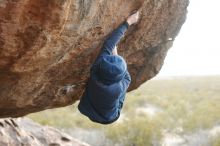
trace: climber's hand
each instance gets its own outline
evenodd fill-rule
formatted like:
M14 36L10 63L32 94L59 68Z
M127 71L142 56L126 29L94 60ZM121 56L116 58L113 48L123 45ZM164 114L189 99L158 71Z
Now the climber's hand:
M137 12L131 15L127 18L127 22L130 26L131 25L137 22L139 18L139 11L137 11Z
M117 51L117 47L116 45L112 51L113 56L114 55L118 55Z

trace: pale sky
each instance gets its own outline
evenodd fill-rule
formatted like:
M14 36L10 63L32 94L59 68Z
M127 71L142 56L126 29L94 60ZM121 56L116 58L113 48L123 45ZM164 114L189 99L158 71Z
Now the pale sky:
M187 20L183 25L181 30L179 34L174 42L173 47L169 50L163 66L158 76L173 76L196 75L220 75L220 0L191 0L188 9Z

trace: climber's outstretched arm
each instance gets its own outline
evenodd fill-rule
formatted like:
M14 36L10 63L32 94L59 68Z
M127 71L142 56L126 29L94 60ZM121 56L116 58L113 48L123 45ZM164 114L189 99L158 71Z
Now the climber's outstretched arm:
M137 22L139 18L139 11L137 11L137 12L128 17L126 21L121 24L118 28L114 30L111 34L106 40L104 43L103 47L102 48L102 52L101 50L100 56L103 55L115 55L112 52L114 48L116 49L118 48L115 48L117 44L118 44L120 40L124 35L126 31L129 27L131 25Z
M126 21L122 23L118 28L114 30L111 34L106 40L104 43L103 48L102 46L102 51L101 51L100 55L113 55L112 52L115 47L119 42L124 35L129 26L129 25Z
M122 23L119 27L115 29L105 41L103 45L102 49L93 66L97 64L99 60L100 57L104 55L114 55L116 54L112 54L114 53L112 52L114 48L116 49L118 48L115 48L117 44L118 44L120 40L124 35L126 31L129 27L131 25L137 22L139 18L139 11L137 11L137 12L129 16L126 21ZM116 50L115 50L116 52L118 51Z

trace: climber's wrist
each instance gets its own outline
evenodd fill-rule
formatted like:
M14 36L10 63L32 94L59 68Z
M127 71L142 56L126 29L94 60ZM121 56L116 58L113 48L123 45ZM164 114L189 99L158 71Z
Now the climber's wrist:
M130 25L137 23L139 18L139 11L137 11L131 15L127 18L126 22Z
M123 23L126 27L128 29L130 25L129 24L127 21L123 21L125 22Z
M126 22L128 25L129 26L133 24L128 20L126 20Z

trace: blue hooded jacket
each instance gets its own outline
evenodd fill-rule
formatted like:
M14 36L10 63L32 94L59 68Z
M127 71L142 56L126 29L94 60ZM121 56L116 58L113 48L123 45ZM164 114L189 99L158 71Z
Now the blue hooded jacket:
M129 26L127 22L122 23L117 29L115 29L105 42L103 46L102 50L100 54L91 68L90 75L86 88L81 98L78 108L80 112L90 118L92 121L103 124L109 124L115 121L119 118L120 114L123 104L126 92L128 88L131 81L131 78L129 74L127 69L127 65L124 59L120 56L112 54L112 51L117 44L118 44L120 40L124 35Z

